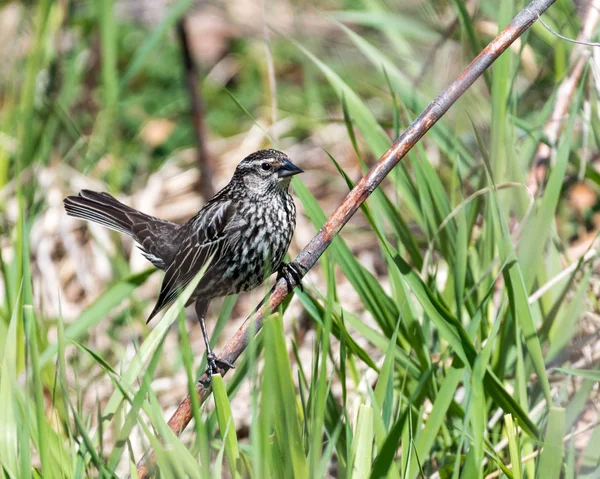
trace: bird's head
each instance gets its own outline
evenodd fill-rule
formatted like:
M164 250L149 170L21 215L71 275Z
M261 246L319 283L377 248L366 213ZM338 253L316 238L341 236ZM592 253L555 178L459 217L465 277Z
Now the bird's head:
M234 179L243 181L244 185L250 190L259 194L265 194L278 188L287 190L292 176L303 172L303 170L291 162L287 155L277 150L271 149L265 149L253 153L242 160L239 164L234 174Z

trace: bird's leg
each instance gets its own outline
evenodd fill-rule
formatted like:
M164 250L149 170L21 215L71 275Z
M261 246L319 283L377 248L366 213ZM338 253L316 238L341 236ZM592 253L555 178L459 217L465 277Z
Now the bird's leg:
M205 317L208 307L209 302L199 299L195 303L195 308L202 331L206 349L207 359L207 373L209 377L219 373L219 369L230 369L235 367L227 361L217 358L210 346L209 339L205 323Z
M302 277L305 273L304 267L297 262L293 261L291 262L282 262L277 272L277 281L282 278L285 280L289 291L293 290L291 286L293 280L303 293Z

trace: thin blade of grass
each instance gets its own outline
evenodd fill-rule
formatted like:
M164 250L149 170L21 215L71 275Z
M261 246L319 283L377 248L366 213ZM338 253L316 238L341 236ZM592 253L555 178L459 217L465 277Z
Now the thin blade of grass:
M22 293L20 290L16 299L16 304L9 324L1 370L0 385L0 461L5 474L14 479L20 477L20 470L18 448L18 439L19 417L16 406L16 399L14 393L17 387L17 326L22 314Z
M540 455L539 473L539 477L547 479L558 479L561 475L563 460L564 449L565 417L565 412L564 408L552 407L549 412L548 424L544 440L543 450Z
M505 423L507 438L508 438L509 452L511 460L512 468L513 479L521 479L521 457L520 450L518 442L518 437L514 423L511 415L504 415Z
M600 370L580 369L558 367L553 369L560 372L566 374L573 375L581 377L595 381L600 382Z
M368 479L371 466L372 451L374 435L373 434L373 411L371 407L362 404L359 409L356 429L354 437L350 462L352 479Z
M238 445L234 420L232 415L231 408L224 384L223 379L220 374L212 375L211 381L215 406L219 427L224 445L226 457L229 464L230 472L234 478L241 477L238 468L238 462L240 458L239 446Z

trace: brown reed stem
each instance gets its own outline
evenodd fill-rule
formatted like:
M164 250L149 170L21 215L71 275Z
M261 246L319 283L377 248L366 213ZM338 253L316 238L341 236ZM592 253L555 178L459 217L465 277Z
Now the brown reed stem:
M205 114L201 91L199 87L200 80L198 70L191 49L190 41L184 17L177 24L177 36L179 41L184 67L185 82L188 92L191 111L190 111L196 142L196 160L200 172L199 187L201 194L206 202L215 195L215 191L213 183L214 170L208 150L206 142Z

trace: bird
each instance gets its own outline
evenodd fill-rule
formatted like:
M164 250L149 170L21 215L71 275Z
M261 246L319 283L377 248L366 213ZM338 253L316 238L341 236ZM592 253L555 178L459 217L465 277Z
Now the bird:
M69 216L94 222L132 237L143 255L157 268L165 272L157 302L148 319L148 323L166 306L174 301L209 261L207 268L186 306L195 301L195 309L202 331L206 348L208 377L218 373L220 368L233 368L232 364L217 357L211 349L205 323L205 318L211 299L251 290L259 286L274 272L278 273L277 279L284 278L289 289L293 281L302 288L303 267L297 262L285 263L284 259L294 232L296 220L296 208L289 190L291 177L303 172L284 152L272 149L263 149L255 152L244 158L237 166L229 183L202 207L196 215L183 224L166 221L143 213L122 203L106 192L98 192L85 189L64 199L64 208Z

